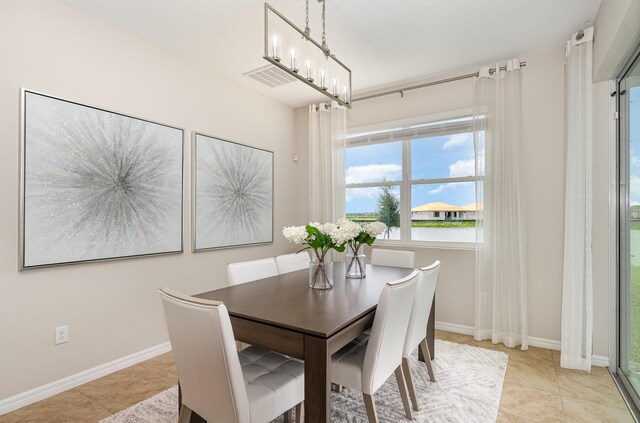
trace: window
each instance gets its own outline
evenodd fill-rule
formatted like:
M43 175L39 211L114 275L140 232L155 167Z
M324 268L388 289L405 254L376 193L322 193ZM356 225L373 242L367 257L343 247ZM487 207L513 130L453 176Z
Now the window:
M346 166L346 206L347 218L362 223L380 219L390 227L389 232L380 238L404 242L432 242L436 243L475 242L475 223L477 207L475 183L476 163L472 132L472 117L459 115L455 118L435 120L426 119L418 123L389 124L385 127L372 130L351 130L347 137Z

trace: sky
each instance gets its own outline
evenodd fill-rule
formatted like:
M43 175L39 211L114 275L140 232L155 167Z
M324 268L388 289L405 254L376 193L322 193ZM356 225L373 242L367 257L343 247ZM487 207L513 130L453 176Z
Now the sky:
M426 179L465 176L473 176L475 167L473 142L471 133L411 140L411 179ZM402 176L402 141L349 148L346 154L346 184L386 181L400 181ZM475 187L473 182L413 185L411 195L411 208L431 202L442 202L457 206L463 206L475 202ZM379 188L347 188L346 199L346 213L376 212ZM395 187L394 191L399 198L399 187Z

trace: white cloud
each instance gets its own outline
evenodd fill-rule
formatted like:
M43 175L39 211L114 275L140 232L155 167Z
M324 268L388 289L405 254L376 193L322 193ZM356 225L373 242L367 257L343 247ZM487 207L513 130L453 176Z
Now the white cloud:
M449 140L444 144L443 149L448 150L460 145L463 145L470 141L471 141L471 133L463 133L461 134L456 134L449 136Z
M438 187L434 189L429 191L430 194L438 194L448 189L452 188L456 188L456 187L455 183L449 183L447 184L442 184L438 186Z
M346 184L350 184L389 180L399 180L401 177L401 173L402 169L400 165L394 164L370 164L372 165L358 166L351 166L346 171Z
M449 177L456 177L473 176L475 173L475 159L470 159L468 160L459 160L449 166Z
M365 188L354 188L346 190L346 202L360 198L365 198L370 199L377 198L379 194L379 187L367 187Z

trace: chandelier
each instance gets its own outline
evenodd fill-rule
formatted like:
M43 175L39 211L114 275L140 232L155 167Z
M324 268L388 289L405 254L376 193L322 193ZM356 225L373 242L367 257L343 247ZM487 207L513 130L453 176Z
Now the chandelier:
M325 8L326 0L318 0L322 5L322 45L310 37L309 18L309 0L305 0L306 8L306 25L303 31L266 2L265 7L264 59L284 71L335 101L344 106L351 108L351 70L347 67L331 53L326 41L325 22Z

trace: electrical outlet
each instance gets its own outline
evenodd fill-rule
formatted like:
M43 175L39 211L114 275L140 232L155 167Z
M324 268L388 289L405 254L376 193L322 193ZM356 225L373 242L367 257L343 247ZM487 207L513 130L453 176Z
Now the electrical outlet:
M68 342L68 327L69 326L65 325L64 326L56 327L55 329L55 333L54 342L56 345Z

